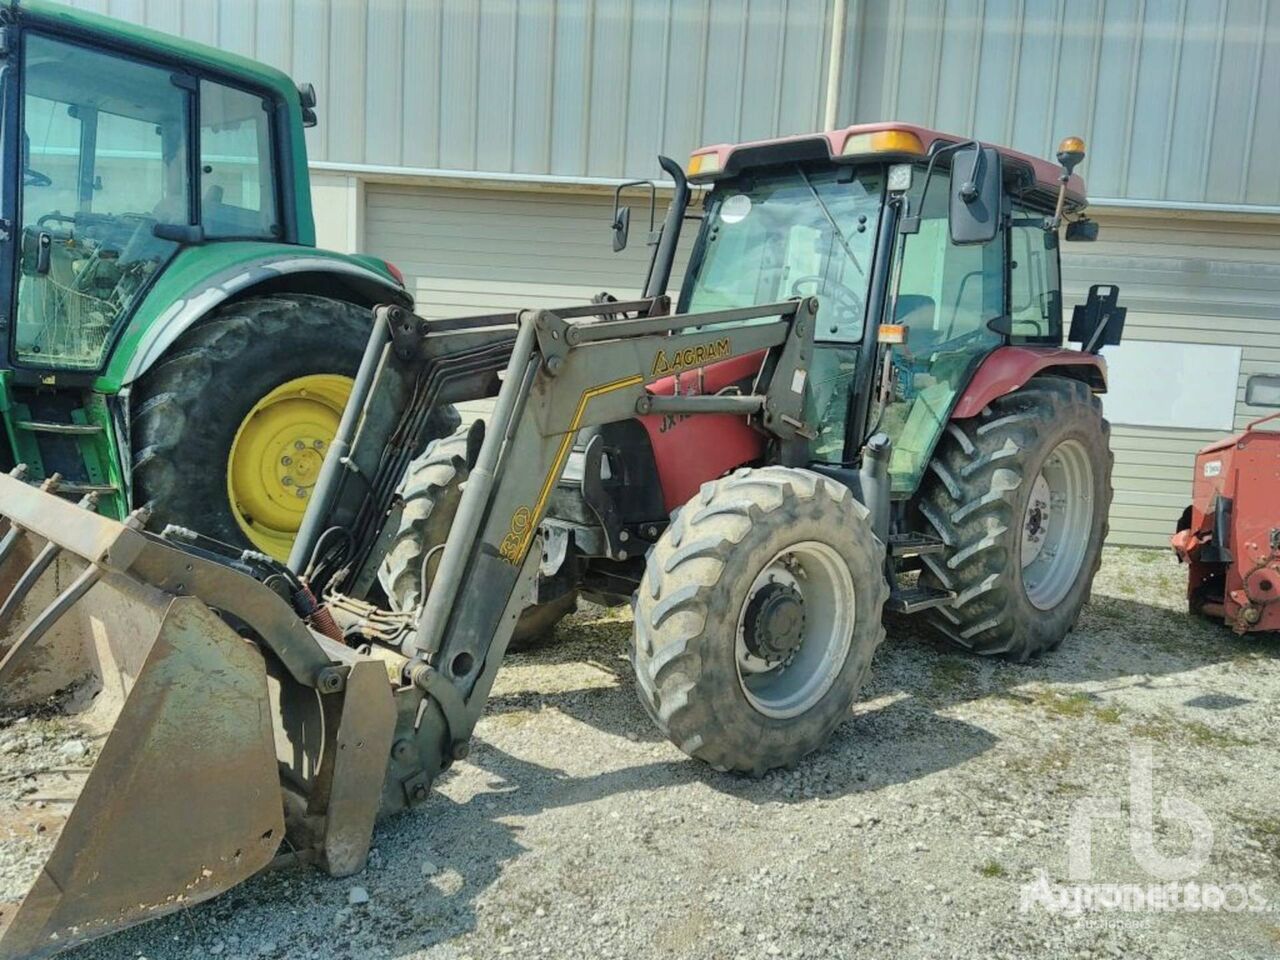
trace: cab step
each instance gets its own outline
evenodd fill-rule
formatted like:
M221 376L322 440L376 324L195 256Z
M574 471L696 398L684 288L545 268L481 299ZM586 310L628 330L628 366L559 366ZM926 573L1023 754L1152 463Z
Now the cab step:
M16 428L28 432L79 436L99 434L103 432L103 428L100 424L27 420L20 420L15 423Z
M889 541L890 554L894 557L907 557L928 555L942 553L947 549L945 542L940 539L929 534L916 532L890 534Z
M886 604L887 609L895 613L912 614L938 607L948 605L956 598L956 592L947 590L940 590L925 586L916 585L908 588L894 587Z

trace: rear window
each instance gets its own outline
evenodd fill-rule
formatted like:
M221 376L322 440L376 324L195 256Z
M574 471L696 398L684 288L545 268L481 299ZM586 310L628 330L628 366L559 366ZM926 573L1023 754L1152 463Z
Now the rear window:
M281 235L276 203L271 132L271 103L258 95L204 79L200 84L201 166L201 192L202 222L206 235L212 238L242 237L275 239Z

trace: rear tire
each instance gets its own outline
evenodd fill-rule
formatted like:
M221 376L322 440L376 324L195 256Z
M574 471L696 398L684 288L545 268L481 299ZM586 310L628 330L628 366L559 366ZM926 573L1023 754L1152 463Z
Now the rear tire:
M460 503L463 486L470 475L467 459L467 428L434 442L424 454L410 464L400 491L404 505L399 526L379 570L379 581L393 608L398 611L412 611L419 606L424 578L423 562L428 564L425 581L428 588L433 580L441 553ZM571 592L550 602L524 608L507 649L515 651L532 645L552 632L557 623L576 609L577 593Z
M305 294L281 294L248 299L223 306L183 334L137 384L133 399L133 463L134 503L151 503L153 529L176 523L226 543L286 557L325 449L336 425L371 331L372 311L358 305ZM310 442L289 469L307 471L285 479L298 502L282 505L289 512L284 523L261 524L242 504L233 504L228 463L243 428L264 399L294 382L317 383L330 388L292 401ZM453 430L458 416L451 408L438 414L437 433ZM261 499L279 506L279 489ZM246 470L251 478L261 471Z
M676 512L671 523L650 552L634 602L635 624L631 653L641 702L662 732L683 751L719 769L762 774L773 768L791 765L822 745L847 714L868 674L873 653L883 639L882 609L889 592L884 573L884 547L872 533L868 510L844 487L811 471L773 466L743 470L703 486L700 494Z
M953 642L973 652L1023 662L1060 644L1077 620L1099 565L1112 493L1108 422L1102 417L1100 402L1084 382L1059 376L1039 376L1018 391L995 400L975 418L950 422L937 448L918 499L918 508L935 535L948 545L946 553L923 556L922 584L958 593L954 605L929 611L930 624Z

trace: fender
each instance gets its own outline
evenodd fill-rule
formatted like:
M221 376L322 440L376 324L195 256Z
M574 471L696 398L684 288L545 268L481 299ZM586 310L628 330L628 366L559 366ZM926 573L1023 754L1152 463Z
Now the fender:
M1022 387L1036 374L1049 370L1083 381L1096 393L1105 393L1107 386L1107 368L1105 359L1099 355L1058 347L1004 346L996 349L984 359L953 408L951 419L960 420L976 416L991 402Z
M692 499L703 483L716 479L731 470L762 458L766 452L767 438L750 425L744 416L728 414L677 415L650 414L637 417L648 434L662 491L664 507L668 514ZM676 393L677 381L680 394L714 394L734 385L755 379L765 355L762 351L654 381L647 389L658 396Z
M410 306L412 297L388 276L347 256L304 248L281 249L279 244L270 247L275 252L243 259L207 275L185 289L149 320L144 318L145 303L135 314L113 352L101 388L108 393L133 383L147 371L184 332L224 302L262 289L307 292L307 277L344 287L347 299L372 306L378 302L398 302ZM157 288L146 300L161 294Z

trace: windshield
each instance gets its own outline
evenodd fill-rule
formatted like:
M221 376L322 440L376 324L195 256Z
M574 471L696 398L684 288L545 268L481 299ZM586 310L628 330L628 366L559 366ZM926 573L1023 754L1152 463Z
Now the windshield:
M882 177L879 169L821 168L793 165L766 174L752 173L718 185L708 199L704 225L685 280L681 309L693 313L758 304L815 294L820 298L819 325L815 339L847 343L861 340L874 241L881 203Z
M188 224L190 218L188 105L186 92L171 81L171 71L111 53L84 48L31 33L25 42L19 278L14 336L17 356L22 362L54 367L93 369L99 365L115 325L175 251L178 244L153 234L156 223Z

